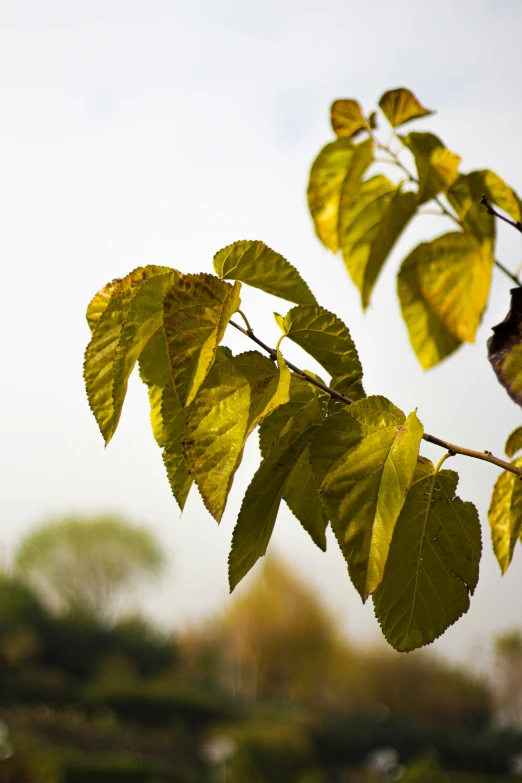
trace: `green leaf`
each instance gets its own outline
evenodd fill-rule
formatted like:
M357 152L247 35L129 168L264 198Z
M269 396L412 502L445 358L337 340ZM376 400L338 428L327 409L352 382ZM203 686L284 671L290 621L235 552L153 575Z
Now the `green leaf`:
M197 484L206 507L217 521L221 520L234 475L241 461L246 440L255 427L276 408L289 400L290 372L279 355L279 368L269 359L254 351L215 363L193 402L188 413L183 445L188 468Z
M161 413L163 433L163 459L172 492L181 510L183 510L193 480L187 469L182 447L182 442L187 412L190 412L190 408L182 408L173 387L169 382L162 391Z
M516 453L522 449L522 427L518 427L510 434L506 442L505 449L505 453L509 458L513 457Z
M446 192L458 176L458 167L461 160L459 156L447 149L437 136L430 133L411 133L401 139L411 151L415 159L419 182L417 196L417 204L423 204L442 192Z
M502 471L495 484L488 514L491 529L493 548L503 575L507 571L512 559L515 545L522 532L522 482L518 476L508 471ZM518 468L522 467L522 458L520 457L511 463Z
M395 529L382 582L373 595L376 616L386 639L397 651L409 651L430 643L439 636L469 609L470 596L476 587L481 550L481 534L478 514L472 503L464 502L454 495L459 477L454 471L442 470L434 477L433 465L426 459L418 463L414 479Z
M170 366L163 327L162 325L151 338L139 357L139 364L140 378L148 387L148 391L150 407L150 419L153 432L156 441L162 449L164 445L163 422L161 410L163 390L167 385L171 385Z
M378 104L381 109L393 128L395 128L409 121L433 114L434 112L423 107L413 93L409 90L405 88L397 88L384 93L380 99Z
M511 308L505 320L493 327L493 334L488 341L488 357L499 382L506 390L508 394L515 403L522 407L522 288L512 288L511 293Z
M353 99L338 99L331 105L331 123L334 131L338 137L347 137L351 138L361 131L370 129L369 123L365 118L359 103Z
M372 290L384 263L401 233L415 212L416 206L415 194L408 192L403 192L392 183L383 175L377 175L366 180L362 185L358 196L343 216L343 230L340 239L344 262L353 281L361 293L363 308L368 306Z
M373 143L370 138L358 145L353 145L349 139L340 138L322 148L311 169L308 190L308 203L317 236L326 247L335 253L339 250L343 216L358 193L363 174L373 160Z
M311 291L295 267L282 256L271 249L261 241L245 241L236 242L220 250L214 257L214 268L217 275L221 278L238 281L260 289L268 293L299 304L315 304L316 300Z
M494 241L496 228L495 219L480 202L482 195L486 195L489 201L505 212L516 222L521 220L521 203L516 193L496 174L490 170L478 170L465 175L460 175L447 192L448 199L469 232L480 241L489 240Z
M289 401L280 406L262 421L259 428L259 443L261 455L265 457L279 436L292 419L305 407L313 403L319 406L318 416L321 421L324 417L328 395L295 374L291 374L289 394Z
M311 433L316 425L316 411L313 403L304 407L288 422L257 470L246 492L234 532L229 560L229 580L231 592L265 552L271 536L287 480L293 468L310 439Z
M494 261L489 242L481 244L471 236L458 232L453 232L439 237L431 242L424 243L415 250L417 257L417 277L423 296L448 329L461 341L474 342L476 333L488 300Z
M351 379L353 383L362 379L363 372L355 345L345 324L334 314L318 306L307 306L296 306L287 313L282 322L282 328L285 335L300 346L317 361L318 361L331 376L342 376L347 379Z
M167 273L155 276L143 282L133 297L126 320L122 328L116 359L114 365L114 375L112 395L113 399L113 416L110 437L114 433L120 418L129 378L138 358L149 341L162 325L163 315L163 302L166 294L179 277L178 273L170 269Z
M131 312L132 302L144 286L157 277L163 279L165 275L176 274L174 270L153 265L135 270L122 281L118 287L113 290L108 305L104 296L100 296L96 303L91 302L89 318L95 327L85 355L84 376L88 400L106 444L110 441L119 419L126 381L121 371L121 363L126 349L132 352L132 341L126 341L126 322L136 318L135 310ZM117 385L115 381L115 372L120 369Z
M385 398L376 396L364 399L331 416L317 432L312 440L311 455L312 467L322 502L347 562L352 581L364 601L381 582L393 532L415 469L423 429L414 412L406 420L403 413Z
M86 316L91 332L94 330L100 318L106 309L112 297L123 290L124 287L131 287L129 286L124 286L122 280L118 278L110 282L99 291L95 295L87 307ZM139 279L135 282L141 282L141 274L144 268L132 271L131 275L139 275Z
M170 380L170 365L163 326L161 325L149 341L143 350L139 358L139 372L141 380L147 385L153 384L163 388Z
M323 510L315 482L310 462L309 442L305 447L297 459L285 483L283 498L292 512L300 522L315 543L322 551L326 551L326 529L328 522Z
M171 367L172 380L182 406L190 404L204 380L214 361L216 349L222 339L230 318L240 307L240 283L237 282L232 286L207 273L197 275L186 275L173 285L164 302L164 326Z

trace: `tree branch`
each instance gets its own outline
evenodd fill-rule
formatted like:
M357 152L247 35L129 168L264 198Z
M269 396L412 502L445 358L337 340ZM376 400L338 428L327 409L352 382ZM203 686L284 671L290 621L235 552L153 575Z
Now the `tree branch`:
M451 456L458 454L488 462L514 474L522 478L522 468L517 468L506 461L496 457L488 450L481 452L461 447L426 433L422 436L425 441L446 449ZM302 378L326 393L331 397L349 405L355 403L352 399L329 387L285 359L285 362L290 369ZM260 347L267 352L271 359L277 361L277 355L275 350L256 337L252 331L249 331L230 319L230 325L252 340Z
M506 217L494 209L491 205L485 194L483 194L480 199L480 203L485 206L488 213L502 220L513 227L517 230L522 233L522 223L519 221L514 221Z

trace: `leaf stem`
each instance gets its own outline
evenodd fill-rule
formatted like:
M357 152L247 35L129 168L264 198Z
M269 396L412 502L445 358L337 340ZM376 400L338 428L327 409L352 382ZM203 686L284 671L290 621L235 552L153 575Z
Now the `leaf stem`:
M384 145L377 141L374 136L374 141L377 148L387 153L391 158L393 163L399 167L407 176L409 181L418 185L418 180L400 160L397 154L388 146ZM522 223L513 221L505 217L499 213L493 208L484 193L479 203L484 205L489 213L497 217L511 225L522 233ZM464 223L446 207L439 197L435 196L433 200L439 207L443 215L449 218L459 226L463 231L467 233ZM518 277L512 273L500 262L494 258L494 264L509 278L518 286L522 286L522 283Z
M517 468L506 461L496 457L488 449L481 452L458 446L424 432L423 440L443 448L448 452L439 463L439 467L445 459L458 454L488 462L516 475L522 479L522 468ZM352 399L331 388L285 359L284 361L291 370L310 383L326 393L331 397L349 405L355 403ZM275 350L256 337L253 332L249 331L230 319L230 325L251 339L260 347L265 350L273 361L277 361L277 354Z
M242 310L237 311L242 318L246 326L247 332L249 336L253 335L253 331L249 322L246 316Z
M353 403L354 401L346 396L329 387L285 359L285 362L290 369L301 377L306 380L332 397L348 405ZM277 361L277 351L267 345L255 336L253 332L249 332L231 319L228 323L251 339L268 353L270 357L273 361Z

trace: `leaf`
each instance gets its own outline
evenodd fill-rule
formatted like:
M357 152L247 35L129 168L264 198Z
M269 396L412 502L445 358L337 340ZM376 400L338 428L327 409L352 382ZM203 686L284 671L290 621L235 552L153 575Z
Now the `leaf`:
M319 405L319 411L318 416L321 421L324 417L325 405L328 395L295 374L291 374L289 394L289 401L276 409L268 416L264 418L259 427L259 443L261 454L264 458L279 436L291 420L305 407L313 403Z
M110 282L99 291L95 295L87 307L86 316L89 326L92 332L96 326L100 318L107 307L112 297L123 290L124 285L122 280L118 278ZM131 275L142 272L142 267L138 270L135 270Z
M305 305L292 308L282 321L282 330L287 337L300 346L317 361L318 361L331 376L341 376L352 379L354 383L362 379L363 372L356 348L348 329L342 321L332 313L318 306Z
M416 206L415 194L408 192L404 193L383 175L377 175L365 181L362 185L359 194L343 217L343 230L340 239L344 262L353 281L361 293L363 308L368 306L372 290L383 265L387 257L404 228L415 212Z
M401 139L411 151L415 159L419 182L417 196L417 204L425 203L450 187L458 176L458 168L461 158L446 148L437 136L430 133L411 133Z
M316 425L316 412L313 404L302 408L287 424L260 465L247 489L233 535L231 552L229 558L229 580L231 592L265 552L271 536L287 480L295 464L309 441L311 433Z
M313 437L311 448L312 468L325 510L347 562L351 579L364 601L376 589L382 578L394 528L415 470L423 429L414 412L406 419L401 411L383 397L375 396L366 398L331 416Z
M90 321L96 324L85 355L84 376L88 400L106 444L110 441L116 427L121 410L122 397L115 405L114 394L114 384L117 365L121 352L120 342L123 334L124 326L129 318L133 299L141 289L149 280L169 274L178 274L166 267L150 266L135 270L123 280L119 286L113 290L110 300L106 306L104 296L99 297L96 304L91 303ZM121 393L121 383L118 389Z
M522 480L516 475L507 471L502 471L495 484L488 515L492 536L493 548L503 575L507 570L512 560L515 545L522 531ZM522 460L520 457L511 463L517 467L522 467Z
M434 479L432 463L424 459L418 464L414 479L395 529L382 582L373 595L375 613L385 637L397 651L410 651L433 641L468 610L471 595L476 587L481 550L481 536L479 519L475 506L454 496L459 476L453 471L441 470Z
M173 385L183 407L191 403L204 380L214 361L216 349L222 338L231 317L240 307L240 283L237 282L232 286L207 273L197 275L186 275L173 285L164 302L164 326L171 367Z
M505 449L505 453L509 458L513 457L516 453L522 449L522 427L518 427L510 434L506 442Z
M403 262L398 277L398 293L403 317L407 327L411 344L422 367L426 370L438 364L445 358L450 355L461 345L461 341L446 327L444 323L434 311L424 295L419 282L419 265L423 263L426 255L425 246L421 244L411 252Z
M317 236L326 247L336 254L339 248L340 233L342 228L340 223L341 217L349 207L358 192L364 172L373 160L373 141L369 139L358 145L354 145L349 139L340 138L323 148L312 165L308 187L308 203Z
M150 419L153 432L156 441L162 449L164 445L163 420L161 414L163 390L166 385L171 385L170 366L163 327L162 325L151 338L139 357L139 364L140 378L148 387L150 410Z
M315 482L310 462L309 442L307 443L294 465L285 483L283 498L292 512L301 523L314 542L322 551L326 551L326 529L328 522L323 510Z
M126 320L122 328L114 368L114 374L112 394L113 402L113 413L111 429L109 433L109 439L116 429L121 413L129 379L138 358L149 341L162 325L163 317L163 303L165 296L175 281L179 279L178 273L170 269L167 273L155 276L143 282L132 299Z
M150 339L139 357L139 372L141 380L148 385L153 384L163 388L170 380L170 365L163 326L162 324Z
M363 114L359 103L353 99L338 99L331 105L331 123L334 131L338 137L352 137L362 130L369 130L370 126Z
M405 88L397 88L384 93L380 99L378 104L381 109L393 128L395 128L409 121L433 114L434 112L423 107L419 102L415 95L409 90Z
M468 235L458 232L453 232L439 237L431 242L424 243L417 248L417 277L423 296L448 329L461 341L474 342L476 333L488 300L494 261L489 243L481 244Z
M246 440L255 427L276 408L289 400L290 373L279 354L279 368L269 359L253 350L215 364L200 389L190 408L187 418L183 446L188 468L195 480L206 507L219 523L222 516L235 473L241 461Z
M163 424L163 459L172 492L182 512L193 480L187 468L182 448L182 441L187 413L191 408L182 408L178 398L171 383L167 383L162 392L161 416Z
M487 199L506 213L516 222L521 220L521 203L516 193L496 174L490 170L478 170L465 175L460 175L447 192L448 199L469 232L480 241L489 240L494 241L496 228L495 219L480 202L482 195L486 195Z
M366 395L360 378L355 378L352 376L338 376L331 379L329 387L342 394L354 402L363 399ZM335 399L333 396L328 401L328 410L329 414L346 407L346 403Z
M238 241L220 250L214 257L214 268L218 276L225 279L238 280L249 285L260 289L268 293L299 304L315 304L316 300L310 289L294 266L287 261L283 256L271 249L261 241Z
M499 382L506 390L508 394L515 403L522 407L522 288L512 288L511 293L511 306L505 320L493 327L493 334L488 341L488 357Z

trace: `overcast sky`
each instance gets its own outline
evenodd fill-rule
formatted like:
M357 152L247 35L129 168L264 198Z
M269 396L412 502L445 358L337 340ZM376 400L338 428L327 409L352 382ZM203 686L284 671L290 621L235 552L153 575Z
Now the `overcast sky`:
M211 271L214 252L237 239L262 239L297 266L323 305L343 318L351 330L364 364L366 392L384 394L407 413L416 406L427 431L463 445L502 453L506 435L521 422L521 412L498 385L486 360L485 345L491 326L503 318L509 303L509 281L495 274L491 300L475 346L466 346L439 368L423 374L410 349L396 299L394 278L401 259L414 243L451 228L425 217L400 242L379 282L369 311L363 317L358 298L340 259L326 252L315 237L304 199L309 166L320 148L332 138L327 112L333 98L358 97L369 112L384 90L404 84L437 113L421 126L440 135L449 148L461 154L463 171L488 166L522 191L522 113L520 101L522 5L514 0L443 0L437 3L282 0L201 2L106 0L2 0L0 7L0 166L2 297L1 413L2 545L8 561L22 535L48 515L113 510L150 526L159 536L173 564L162 588L148 592L147 605L167 625L181 627L227 605L227 553L241 498L259 457L255 441L248 448L219 529L193 489L182 519L171 496L159 453L150 432L146 391L137 378L131 383L119 429L107 451L88 407L82 381L83 350L90 336L83 312L92 295L108 280L146 263L168 264L186 272ZM517 551L511 571L502 580L491 552L486 510L497 471L489 465L455 457L450 466L461 473L460 495L477 503L483 526L485 548L479 585L468 614L433 646L456 659L470 659L484 652L493 633L522 624L522 552ZM326 555L317 550L287 509L282 508L271 545L291 560L332 608L352 639L369 640L379 635L370 602L362 608L333 540ZM277 332L271 313L286 305L245 291L243 305L256 331L270 342ZM498 257L514 270L522 261L518 237L501 227ZM238 352L251 347L232 335L228 343ZM284 344L288 358L303 361L298 348Z

